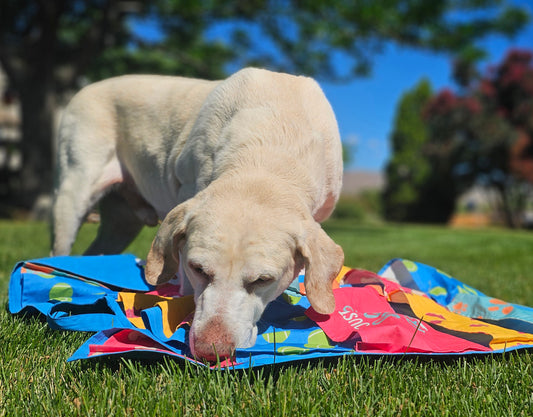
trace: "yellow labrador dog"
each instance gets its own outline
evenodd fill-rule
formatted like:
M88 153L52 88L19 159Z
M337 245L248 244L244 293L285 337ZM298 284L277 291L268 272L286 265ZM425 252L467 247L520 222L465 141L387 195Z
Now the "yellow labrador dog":
M147 282L154 285L164 283L179 274L186 277L197 304L189 338L192 354L209 360L230 356L235 349L253 346L257 335L256 323L269 302L281 294L304 266L307 296L314 309L321 313L332 313L335 303L330 284L343 265L343 253L318 224L331 214L339 195L342 179L342 153L337 124L330 105L317 83L312 79L247 67L223 81L208 81L176 77L133 75L109 79L86 87L73 98L64 113L58 135L58 180L53 211L53 255L69 254L81 222L91 206L100 201L101 223L97 237L86 254L119 253L132 241L144 224L153 225L162 222L148 254L145 272Z

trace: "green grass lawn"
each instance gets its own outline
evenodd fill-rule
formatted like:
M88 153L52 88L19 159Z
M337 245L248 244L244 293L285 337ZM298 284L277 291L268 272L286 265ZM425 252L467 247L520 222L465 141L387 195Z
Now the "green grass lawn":
M49 249L48 229L45 224L0 222L0 323L0 416L26 416L41 415L142 416L187 415L210 416L242 415L259 416L350 416L361 415L384 416L409 415L432 416L533 416L533 354L526 352L484 357L431 361L421 359L353 358L326 363L320 362L242 372L215 372L188 365L183 366L170 360L151 363L122 360L66 363L67 358L89 337L87 333L53 331L38 319L10 315L7 311L7 288L11 270L16 261L47 256ZM386 225L357 225L344 220L331 220L324 228L345 250L347 265L377 270L391 258L402 257L433 265L488 294L509 301L533 306L533 233L501 230L460 231L437 227ZM147 228L128 250L144 258L155 230ZM85 225L73 250L80 254L96 233L95 225Z

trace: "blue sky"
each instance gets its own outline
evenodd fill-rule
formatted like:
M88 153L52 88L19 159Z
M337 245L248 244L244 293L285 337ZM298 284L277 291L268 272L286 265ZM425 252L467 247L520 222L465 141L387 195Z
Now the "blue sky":
M418 81L425 77L429 79L434 90L439 90L445 87L455 87L451 78L451 58L447 56L389 45L385 53L376 56L373 62L373 70L370 77L353 79L350 83L341 85L321 82L322 87L335 112L343 141L354 144L355 151L350 165L346 169L379 171L384 168L390 155L388 138L392 128L396 106L402 94L416 85ZM533 25L529 25L519 36L512 40L499 37L492 37L481 43L488 51L487 61L482 64L482 68L500 62L509 48L518 47L533 49ZM529 5L530 13L533 11Z
M393 127L395 109L402 94L413 87L424 77L429 79L435 91L448 87L454 87L451 77L451 58L447 55L400 47L391 44L386 46L384 52L374 56L372 71L368 77L354 79L348 83L331 83L318 79L335 112L342 140L353 149L351 163L344 169L353 170L380 171L384 168L390 156L389 143L389 135ZM533 49L533 23L512 40L501 37L491 37L480 43L488 52L487 60L482 64L482 68L498 63L503 59L507 50L513 47ZM141 22L137 21L134 28L146 38L156 39L161 35L151 21ZM514 0L513 3L529 9L530 15L533 16L533 7L530 0Z

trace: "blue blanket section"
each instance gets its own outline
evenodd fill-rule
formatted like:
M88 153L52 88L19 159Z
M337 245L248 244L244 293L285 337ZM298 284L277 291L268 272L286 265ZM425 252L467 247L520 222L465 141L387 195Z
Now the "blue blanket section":
M144 281L144 271L141 261L132 255L110 255L108 256L70 256L37 259L18 263L12 272L9 290L9 311L14 314L23 311L40 313L46 316L48 324L54 329L89 331L98 331L120 326L132 326L117 302L118 290L147 291L154 289ZM27 273L25 267L29 264L33 264L41 268Z
M9 309L11 313L30 311L44 314L51 328L97 332L76 351L69 360L75 360L101 356L97 349L115 338L115 351L105 350L102 355L133 354L138 356L158 354L167 355L200 364L192 358L188 345L188 326L180 327L168 338L163 331L161 308L156 306L143 310L141 316L146 329L138 328L127 318L122 305L117 301L119 291L135 291L144 292L154 290L145 282L142 262L130 254L107 256L65 257L39 259L17 264L12 273L9 291ZM309 305L307 298L300 293L300 283L304 281L301 275L280 297L269 305L258 324L259 332L256 344L250 348L237 350L235 359L229 368L240 369L271 364L348 355L361 355L369 353L355 351L352 345L334 344L318 325L304 314ZM424 293L448 309L470 317L483 317L486 321L521 331L533 332L533 308L505 303L489 297L436 269L419 263L395 259L383 267L379 274L410 289ZM533 345L522 345L508 350L533 347Z

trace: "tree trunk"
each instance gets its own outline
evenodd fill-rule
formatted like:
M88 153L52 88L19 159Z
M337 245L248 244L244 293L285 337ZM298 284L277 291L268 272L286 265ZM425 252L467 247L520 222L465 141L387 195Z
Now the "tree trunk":
M40 195L51 193L53 182L54 143L53 139L55 104L55 96L52 83L41 80L32 80L19 90L20 94L22 121L22 143L23 165L21 175L21 187L18 204L30 209Z
M506 226L513 229L518 228L517 220L514 214L514 211L508 195L508 187L504 183L500 182L496 182L494 185L500 196L501 204L500 210L501 208L502 217L504 221Z

